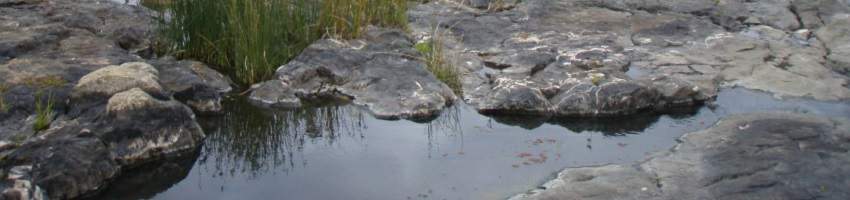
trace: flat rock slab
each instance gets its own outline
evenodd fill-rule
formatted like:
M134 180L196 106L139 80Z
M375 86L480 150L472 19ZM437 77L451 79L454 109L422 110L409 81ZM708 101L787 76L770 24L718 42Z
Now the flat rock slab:
M850 176L850 121L846 118L827 118L808 115L787 113L759 113L732 116L724 119L710 129L686 134L679 139L680 143L669 151L656 154L645 161L634 165L611 165L592 167L570 168L560 173L556 179L545 184L542 189L516 196L511 199L837 199L850 199L850 182L846 177Z
M739 86L771 92L779 96L805 97L833 101L850 99L850 91L844 66L847 35L848 2L831 0L805 1L704 1L700 0L670 1L632 0L576 1L554 1L530 0L514 4L508 8L495 10L476 5L492 5L495 1L435 1L413 7L410 12L411 28L415 37L421 41L439 37L444 45L448 60L462 72L463 100L483 113L506 114L527 114L553 116L602 116L625 115L643 111L663 111L668 108L698 104L714 97L721 86Z
M381 29L370 27L361 39L342 41L330 39L320 40L311 45L292 61L277 70L277 79L256 85L249 99L258 104L273 107L289 108L303 106L304 100L330 98L351 100L355 104L363 106L372 112L376 117L384 119L396 119L401 118L416 119L433 117L456 98L452 90L429 72L424 62L419 59L420 55L413 47L413 41L400 31Z

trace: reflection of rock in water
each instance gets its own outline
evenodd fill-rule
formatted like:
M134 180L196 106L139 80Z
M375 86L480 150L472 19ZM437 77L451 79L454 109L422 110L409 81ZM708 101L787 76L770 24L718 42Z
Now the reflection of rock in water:
M668 116L674 118L681 118L693 116L700 108L698 105L691 107L669 108L662 112L656 111L649 111L625 116L615 117L594 117L590 118L568 117L557 117L526 115L493 115L489 117L502 124L520 127L530 130L535 129L547 123L562 126L574 132L579 133L586 131L597 131L607 135L620 135L643 132L647 128L658 121L661 116Z
M208 137L202 149L200 163L213 162L213 167L215 172L226 172L230 175L238 173L247 173L254 176L261 175L265 172L281 167L285 170L289 170L295 167L294 157L300 152L307 140L314 139L322 139L332 145L339 136L359 137L365 128L364 113L355 107L334 105L313 107L291 110L284 110L271 112L252 106L243 99L235 98L239 100L229 100L225 115L205 120L203 126L207 129Z
M647 128L656 123L662 116L666 116L677 119L690 117L696 114L699 109L698 107L683 107L679 109L669 109L663 113L653 112L648 112L622 117L598 118L557 118L549 120L548 123L559 125L577 133L588 131L600 132L607 136L622 136L628 134L636 134L644 132Z
M91 199L151 199L157 194L162 192L170 188L175 184L186 178L198 157L198 153L196 152L177 157L171 158L156 162L146 164L134 170L127 172L120 176L107 188L101 193L90 198Z

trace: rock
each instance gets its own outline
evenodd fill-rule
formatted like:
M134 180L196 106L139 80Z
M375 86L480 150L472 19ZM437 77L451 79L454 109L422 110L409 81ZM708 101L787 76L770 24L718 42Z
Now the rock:
M545 184L544 188L515 196L511 199L800 199L812 198L843 199L850 198L850 192L842 189L850 186L844 177L850 174L850 157L848 153L850 137L850 120L843 118L829 118L787 113L762 113L731 116L721 121L710 129L686 134L679 139L680 143L670 151L656 154L645 161L634 165L615 165L569 168L560 173L556 179Z
M378 118L391 119L404 118L413 119L433 117L456 98L449 87L435 78L426 68L425 63L415 58L418 54L413 48L413 41L399 31L374 28L369 28L362 39L343 41L328 39L318 41L311 45L292 61L277 70L278 80L269 81L255 86L250 98L253 102L263 105L278 107L296 107L301 105L301 99L331 98L336 99L350 99L355 104L366 107Z
M127 91L116 94L110 98L106 107L107 114L110 118L101 130L100 136L106 144L108 144L117 160L126 165L137 165L159 157L192 150L197 147L205 136L199 125L194 120L195 116L188 107L174 100L158 100L137 87Z
M514 5L520 1L514 0L452 0L454 1L473 8L482 9L486 9L496 11L504 10L513 8Z
M31 171L21 176L6 175L6 179L15 182L31 183L23 187L30 191L44 191L50 199L68 199L80 197L84 194L105 186L106 181L118 174L120 167L112 160L108 148L97 138L62 136L64 137L43 140L26 144L7 157L3 164L6 169L27 168ZM9 194L4 191L4 196ZM27 196L36 197L31 195Z
M88 105L92 105L101 103L116 94L134 88L139 88L146 92L159 97L170 97L159 83L159 72L152 66L146 63L124 63L126 64L109 66L95 71L82 77L74 88L71 97L73 103L79 105L78 109L86 109Z
M693 45L714 33L724 31L721 27L688 15L672 13L664 15L654 15L638 12L632 13L585 5L581 3L528 1L518 4L517 9L493 13L478 14L461 9L457 9L455 5L437 2L416 6L411 13L413 32L423 38L431 37L433 24L444 25L444 44L448 47L450 63L456 63L463 76L464 100L482 113L491 114L530 114L559 117L564 116L612 116L632 114L644 110L652 109L662 111L669 107L698 104L713 97L715 87L699 87L705 78L680 78L670 74L662 78L641 80L629 77L625 73L631 66L631 61L639 59L637 50L626 50L636 45L645 46L642 51Z
M201 63L168 59L144 60L153 56L151 45L155 24L150 12L143 7L122 5L106 0L52 1L8 0L0 2L0 105L0 169L3 179L0 183L1 199L67 199L82 198L109 187L109 182L120 174L144 164L196 150L204 136L191 109L179 101L184 101L200 111L220 110L219 102L223 94L231 90L229 80ZM45 104L49 99L53 104L53 116L49 129L37 132L32 129L37 103Z
M850 15L845 15L842 17L834 17L831 23L827 24L816 31L815 34L820 41L830 50L827 56L827 66L831 67L834 70L845 75L850 76Z
M433 2L416 6L410 10L411 27L416 38L432 38L439 34L447 48L448 62L454 64L462 75L464 101L483 113L532 114L548 116L612 116L632 114L641 111L664 111L673 107L698 105L713 98L721 87L738 86L772 92L777 96L808 97L820 100L850 100L847 77L830 71L830 67L841 72L841 45L848 42L842 42L841 28L850 26L842 24L842 9L828 9L843 3L826 0L810 3L782 0L760 1L701 1L606 0L602 1L522 1L514 9L497 12L482 12L466 9L453 3ZM814 35L798 21L795 12L800 10L830 17L835 26L826 26ZM638 68L647 75L633 78L626 72ZM747 19L760 22L744 24ZM834 41L827 44L820 40Z
M160 71L159 80L163 88L174 93L174 97L190 106L196 111L200 113L217 113L222 111L221 101L225 94L232 91L232 81L228 78L204 64L196 61L185 60L177 61L172 58L162 58L151 63Z
M30 197L42 192L52 199L71 199L85 196L108 187L108 183L123 171L130 170L135 167L167 157L174 156L193 151L198 147L205 134L194 120L194 116L188 107L174 100L158 100L137 87L111 96L106 105L95 106L83 116L69 121L55 122L52 128L25 142L19 147L6 150L11 151L0 165L5 170L14 169L21 166L30 166L32 170L29 174L17 177L5 176L10 185L0 185L7 190L3 195L20 194L30 191ZM20 183L33 183L23 187Z
M279 80L272 80L257 84L252 87L252 91L249 98L251 101L258 105L263 105L278 108L298 108L302 106L300 98L296 96L295 92L291 90L287 84Z

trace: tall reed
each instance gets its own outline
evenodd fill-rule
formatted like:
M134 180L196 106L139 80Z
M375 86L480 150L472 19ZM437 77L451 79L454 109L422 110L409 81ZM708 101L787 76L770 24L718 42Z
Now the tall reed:
M447 56L444 52L442 33L435 28L430 39L418 43L413 47L423 55L423 60L426 64L428 70L439 80L444 83L458 95L462 95L462 85L460 77L460 71L448 62Z
M244 84L253 84L269 78L273 75L276 67L286 63L314 41L324 36L344 38L353 38L360 35L364 27L370 24L389 27L405 28L407 23L406 14L407 0L176 0L168 5L165 16L161 17L163 23L161 36L166 52L182 58L193 58L210 64L221 71L231 75L237 82Z

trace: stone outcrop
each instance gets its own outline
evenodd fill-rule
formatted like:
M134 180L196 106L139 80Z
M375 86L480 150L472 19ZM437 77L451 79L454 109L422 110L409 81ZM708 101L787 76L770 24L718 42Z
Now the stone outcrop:
M462 73L463 100L483 113L531 114L549 116L609 116L624 115L646 110L663 111L670 108L698 104L714 97L720 87L739 86L771 92L779 96L811 97L820 100L850 100L847 77L842 75L844 42L846 25L840 25L847 16L847 2L830 0L808 1L675 1L607 0L603 1L523 1L508 9L495 10L474 6L476 1L437 1L416 6L409 11L415 38L425 40L439 36L444 44L447 57Z
M63 0L0 1L0 113L0 191L3 199L70 199L84 197L108 187L111 180L125 172L150 162L195 151L205 135L197 123L192 109L205 113L221 112L221 98L232 89L227 78L203 64L191 61L179 61L169 58L154 58L151 42L154 22L150 11L141 7L124 5L102 0L67 1ZM33 126L37 119L36 106L46 106L49 101L53 106L47 118L50 122L46 130L35 130Z
M511 199L800 199L850 199L850 192L844 189L850 186L845 177L850 174L850 121L846 118L829 118L787 113L762 113L732 116L724 119L710 129L686 134L679 139L680 143L669 151L659 153L640 163L633 165L611 165L575 168L569 168L558 174L556 179L547 183L540 189L516 196Z
M257 104L274 107L299 107L305 104L302 99L347 99L370 110L376 117L386 119L396 119L401 118L416 119L433 117L456 98L450 88L438 80L427 69L425 63L418 59L419 54L413 47L413 41L400 31L369 27L361 39L342 41L330 39L319 40L311 45L292 61L277 70L277 79L265 82L254 86L250 99Z
M159 81L166 90L171 91L176 99L187 104L194 110L201 113L217 113L222 112L222 108L221 101L223 96L233 90L232 81L228 78L200 62L188 60L182 60L178 61L167 57L150 62L160 71Z
M145 163L195 150L205 135L195 120L195 116L189 107L167 96L152 95L147 91L164 92L156 79L157 70L145 63L128 63L123 65L105 67L83 77L72 90L72 102L69 107L77 113L66 116L60 116L51 124L50 129L37 133L33 136L9 145L19 146L3 150L4 161L0 165L4 169L28 169L20 175L6 174L7 187L3 194L23 198L44 195L52 199L68 199L81 197L108 186L108 182L123 171ZM28 187L17 187L20 183L28 183ZM105 96L105 100L97 99Z

